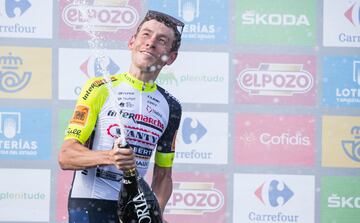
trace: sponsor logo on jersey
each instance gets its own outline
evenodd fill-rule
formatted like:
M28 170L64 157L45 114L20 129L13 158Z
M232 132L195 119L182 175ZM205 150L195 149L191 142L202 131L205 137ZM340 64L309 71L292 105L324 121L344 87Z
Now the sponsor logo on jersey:
M124 118L128 119L132 119L134 123L144 125L157 130L163 133L165 125L158 119L153 118L142 114L133 113L129 112L126 112L122 110L121 109L119 114Z
M76 124L81 126L85 126L87 122L89 113L89 107L84 105L77 105L75 109L74 113L71 120L70 121L71 124Z

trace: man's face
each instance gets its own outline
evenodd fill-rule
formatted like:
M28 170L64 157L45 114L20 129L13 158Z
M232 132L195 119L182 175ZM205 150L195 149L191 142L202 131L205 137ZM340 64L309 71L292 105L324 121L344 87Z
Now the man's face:
M130 40L128 45L132 52L132 64L144 71L151 71L160 70L165 64L169 65L175 60L177 53L171 51L172 44L175 38L173 30L160 22L155 20L151 20L144 23L139 31L136 36L133 36Z

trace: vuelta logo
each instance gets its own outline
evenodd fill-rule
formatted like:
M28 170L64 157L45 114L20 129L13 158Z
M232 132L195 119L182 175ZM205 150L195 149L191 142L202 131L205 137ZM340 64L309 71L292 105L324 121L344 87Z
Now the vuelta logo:
M206 133L207 131L205 127L198 121L191 118L185 118L183 122L182 133L182 137L185 144L197 143ZM195 136L195 140L194 138Z
M17 56L13 56L11 52L7 56L1 55L0 56L0 92L12 93L18 91L19 91L27 86L31 78L32 74L30 71L26 71L21 74L21 73L22 72L18 70L24 65L22 58Z
M126 4L127 1L118 1L117 5L111 4L111 5L105 1L95 1L99 3L94 3L94 5L78 4L77 5L74 0L73 4L70 4L65 7L62 13L62 17L64 21L67 25L71 27L75 30L85 30L91 28L91 31L114 32L120 29L129 29L134 27L139 17L138 12L131 6Z
M6 14L8 18L15 18L19 17L25 13L31 6L30 2L27 0L5 0L5 2L1 5L5 4L5 7L0 7L1 8L5 8L5 12L0 12L0 15L4 13Z
M353 139L349 140L342 140L341 143L342 148L347 156L351 159L356 162L360 162L360 126L353 126L350 132L353 137Z
M120 68L111 58L107 56L101 57L96 57L90 56L85 62L81 64L80 68L83 73L89 78L92 76L98 77L106 75L112 75L117 73L120 69Z
M345 11L344 15L348 20L349 21L355 26L360 26L360 4L354 3L350 8Z
M243 90L247 92L252 95L262 95L291 96L295 94L304 93L308 92L314 85L314 81L312 75L308 72L303 69L303 65L299 64L283 64L261 63L257 69L245 69L238 75L237 80L239 87Z
M174 190L169 200L166 210L167 213L171 214L175 214L180 212L184 214L188 214L195 215L203 214L207 212L215 212L219 210L224 204L224 196L220 191L215 188L213 183L193 182L174 182Z
M242 24L245 25L254 25L285 26L310 26L310 23L306 15L302 14L301 15L285 14L264 14L249 10L244 13L243 13L241 17L242 19Z
M283 206L294 196L294 192L284 183L277 180L272 180L269 182L264 182L261 186L257 188L255 192L255 196L265 205L269 205L272 207L279 207Z

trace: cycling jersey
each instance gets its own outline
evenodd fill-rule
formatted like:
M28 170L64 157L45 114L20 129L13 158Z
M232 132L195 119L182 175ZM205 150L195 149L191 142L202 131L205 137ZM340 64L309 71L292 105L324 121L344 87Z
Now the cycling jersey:
M74 112L65 134L65 139L77 139L81 144L90 143L89 148L93 150L111 150L115 139L121 136L119 121L125 128L125 138L127 142L133 149L135 154L137 167L139 174L144 176L148 168L151 157L155 149L155 163L161 167L171 167L173 161L175 149L175 137L180 123L181 115L181 107L179 102L172 96L162 88L155 83L146 83L139 80L128 73L125 73L111 76L112 87L109 89L106 79L102 77L93 78L88 80L78 98ZM113 165L109 165L83 170L75 171L70 198L91 198L111 200L117 200L118 194L121 186L122 172Z

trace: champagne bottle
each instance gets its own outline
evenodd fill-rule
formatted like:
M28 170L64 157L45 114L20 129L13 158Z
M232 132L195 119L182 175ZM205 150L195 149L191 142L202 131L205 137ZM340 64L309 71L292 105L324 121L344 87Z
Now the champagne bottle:
M118 215L120 223L163 223L162 219L161 210L157 200L153 192L149 186L143 178L139 174L135 167L134 169L130 169L123 172L122 187L119 193L118 202ZM128 144L124 147L131 149Z

